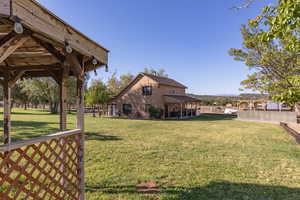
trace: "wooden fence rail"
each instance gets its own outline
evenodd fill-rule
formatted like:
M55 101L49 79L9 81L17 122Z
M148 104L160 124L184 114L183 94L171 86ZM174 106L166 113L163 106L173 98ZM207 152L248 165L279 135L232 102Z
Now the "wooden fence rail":
M82 137L81 130L72 130L30 140L0 146L0 199L7 200L19 200L17 199L36 200L52 199L59 200L79 200L81 191L80 184L81 182L80 177L81 171L80 167L82 146L80 141Z

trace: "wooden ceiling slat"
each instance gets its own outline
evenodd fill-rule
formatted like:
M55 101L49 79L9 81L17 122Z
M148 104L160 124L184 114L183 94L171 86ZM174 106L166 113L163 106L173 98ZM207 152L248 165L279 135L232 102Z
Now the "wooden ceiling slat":
M24 65L30 65L28 66L35 65L49 65L57 63L57 60L51 56L44 56L40 57L31 57L17 58L13 58L9 57L7 60L8 64L13 66Z
M51 54L46 52L47 53L43 52L24 52L20 53L16 53L12 54L9 58L11 59L20 58L34 58L38 59L46 57L52 56Z
M65 56L60 53L62 52L60 52L50 43L44 41L34 36L32 36L33 40L44 48L50 53L59 61L62 63L65 61Z
M28 65L24 66L0 66L0 71L6 70L17 71L15 70L28 71L32 71L49 70L57 70L61 69L61 65L57 64L53 64L55 65L43 65L27 66Z
M26 40L28 40L28 36L18 35L14 35L14 36L6 38L0 41L0 63L1 63L5 60L18 48L23 45Z
M37 45L35 46L23 46L18 48L15 52L39 52L43 51L46 52L45 49Z
M0 34L9 34L12 30L13 32L13 29L12 25L8 24L1 24L0 27Z

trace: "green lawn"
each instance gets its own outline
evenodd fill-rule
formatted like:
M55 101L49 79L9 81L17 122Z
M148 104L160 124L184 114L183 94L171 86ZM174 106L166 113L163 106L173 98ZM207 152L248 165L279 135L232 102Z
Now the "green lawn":
M95 118L86 116L86 130L87 134L86 149L86 194L88 200L129 200L133 199L188 200L293 200L300 199L300 146L286 133L278 125L236 121L229 117L205 115L195 120L183 121L151 121ZM26 111L19 110L12 116L13 124L13 141L56 132L58 125L58 116L39 111ZM146 191L136 187L140 182L149 185L160 185L154 189L144 188ZM70 114L68 128L74 128L75 116Z

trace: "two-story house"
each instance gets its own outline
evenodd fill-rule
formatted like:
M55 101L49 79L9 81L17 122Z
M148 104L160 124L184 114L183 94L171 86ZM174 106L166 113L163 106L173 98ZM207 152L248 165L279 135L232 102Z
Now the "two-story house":
M162 77L144 73L140 73L117 95L112 99L108 105L108 116L113 117L119 117L142 118L147 119L150 117L149 112L149 107L154 107L162 110L163 114L162 118L178 118L189 117L197 115L198 106L199 100L186 95L186 91L187 87L180 83L172 79L166 77Z

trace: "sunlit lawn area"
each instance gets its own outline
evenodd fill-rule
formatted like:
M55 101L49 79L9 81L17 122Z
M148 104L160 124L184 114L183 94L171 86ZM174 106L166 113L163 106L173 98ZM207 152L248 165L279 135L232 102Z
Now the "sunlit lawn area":
M150 199L171 200L220 200L291 200L300 199L300 146L286 133L278 125L236 121L232 117L204 115L195 120L179 121L152 121L96 118L86 115L86 161L85 159L87 199L124 200ZM58 115L50 115L46 112L17 110L12 116L13 124L13 140L24 139L56 132L58 128ZM74 128L75 116L70 114L68 128ZM157 188L147 188L149 186L157 186ZM145 184L146 188L137 187Z

